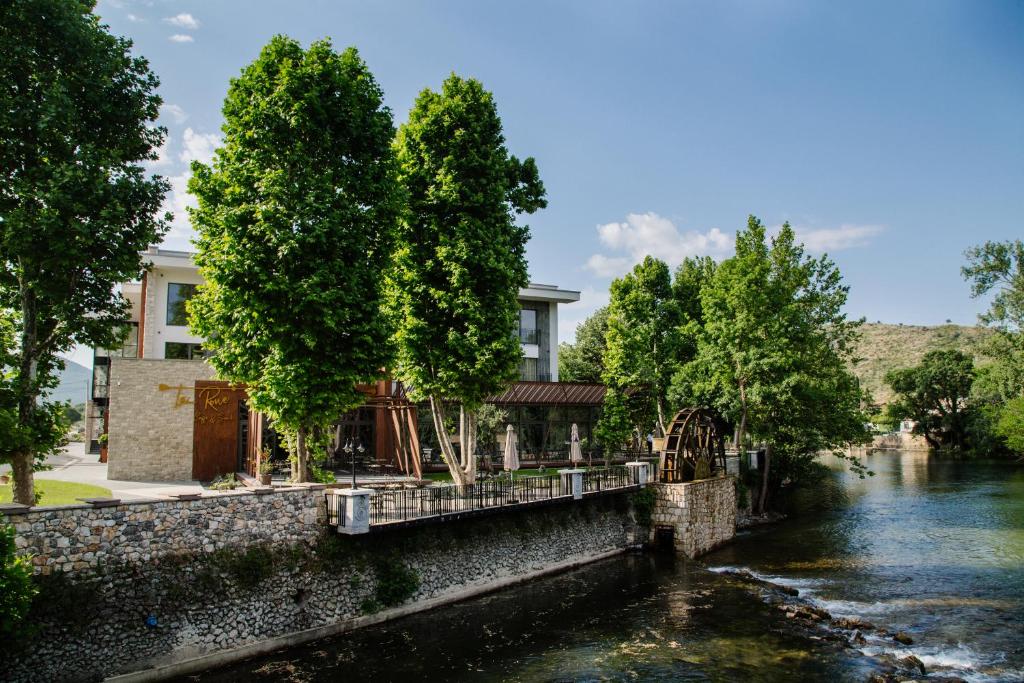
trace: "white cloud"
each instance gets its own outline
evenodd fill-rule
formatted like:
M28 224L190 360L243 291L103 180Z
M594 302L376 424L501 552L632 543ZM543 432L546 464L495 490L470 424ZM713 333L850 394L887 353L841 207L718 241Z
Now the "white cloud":
M130 13L125 16L131 22L136 23L140 23L145 22L145 19L133 13Z
M188 193L187 186L192 174L188 166L180 173L167 178L171 188L166 196L162 210L173 214L169 233L165 236L163 244L169 248L190 249L190 244L194 234L189 218L187 208L197 206L194 197ZM187 127L183 134L181 150L178 154L177 160L189 165L193 160L209 164L212 160L216 149L221 143L220 135L212 133L201 133Z
M559 306L559 341L574 342L575 338L576 327L590 316L597 309L609 303L609 292L608 288L598 289L589 286L581 290L580 302Z
M214 133L197 133L190 127L184 130L183 148L178 158L189 165L193 161L199 161L207 165L212 161L216 148L220 146L221 142L220 136Z
M163 22L183 29L194 30L199 28L200 24L190 13L181 13L172 17L167 17L163 19Z
M174 34L169 36L169 40L173 42L182 43L189 43L194 42L194 38L192 36L184 34Z
M820 253L825 252L831 252L868 245L873 238L884 231L884 227L879 225L865 225L843 224L836 228L823 228L813 229L801 227L793 227L798 241L802 242L808 251Z
M600 276L607 277L612 277L620 275L632 265L631 259L627 257L609 257L602 254L592 254L586 264L586 268Z
M652 212L640 214L629 214L624 222L608 223L597 227L599 238L603 246L625 255L593 254L585 266L595 273L605 277L620 275L633 264L640 262L646 255L652 255L674 265L691 256L704 255L720 258L726 257L733 247L733 238L715 227L705 232L693 231L681 232L673 222Z
M183 123L188 117L188 115L183 108L175 104L166 104L166 103L161 106L161 112L163 115L167 115L174 119L175 123Z

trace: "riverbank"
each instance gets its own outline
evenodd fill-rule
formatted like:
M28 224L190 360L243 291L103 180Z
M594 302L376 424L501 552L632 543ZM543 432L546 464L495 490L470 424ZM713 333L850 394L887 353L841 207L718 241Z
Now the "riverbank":
M1019 468L1007 464L951 461L915 453L865 455L876 476L862 481L835 464L834 475L848 493L843 508L741 532L734 542L693 563L673 554L630 553L447 607L261 657L189 679L216 683L246 680L327 682L336 680L481 681L624 680L818 681L859 683L891 677L933 681L1024 681L1024 653L1019 636L1024 612L1024 478ZM910 642L894 639L902 630ZM924 677L912 656L925 666Z

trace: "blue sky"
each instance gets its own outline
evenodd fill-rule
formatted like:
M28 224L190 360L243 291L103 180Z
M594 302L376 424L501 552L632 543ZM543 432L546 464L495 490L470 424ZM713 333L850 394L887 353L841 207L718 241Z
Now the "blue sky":
M378 80L399 125L420 89L438 86L451 71L478 78L496 95L511 152L536 158L549 195L549 208L528 218L533 236L528 252L532 279L583 291L583 300L562 310L563 339L594 308L606 302L608 282L649 252L674 264L689 254L729 255L734 232L752 212L772 226L789 220L813 252L826 251L837 261L851 289L848 313L884 322L973 324L985 303L971 300L959 273L963 250L977 242L1024 237L1024 3L1020 2L492 2L401 2L101 0L96 10L115 33L130 37L160 78L169 143L154 170L171 178L175 191L167 204L179 214L166 246L187 249L189 231L184 213L187 160L209 158L217 142L227 81L249 63L272 35L283 32L305 43L328 36L339 49L355 44Z

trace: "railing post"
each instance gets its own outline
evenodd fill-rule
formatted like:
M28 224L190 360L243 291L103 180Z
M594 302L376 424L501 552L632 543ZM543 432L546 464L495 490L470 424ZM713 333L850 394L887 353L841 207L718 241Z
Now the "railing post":
M633 485L646 485L648 478L647 462L637 461L627 462L625 466L630 473L630 480Z
M572 493L572 497L576 500L580 500L583 496L583 478L584 470L576 468L566 469L557 470L562 479L563 487Z
M350 535L363 534L369 532L370 518L370 498L374 492L369 489L332 489L329 493L335 500L335 508L338 512L338 522L337 529L339 533Z

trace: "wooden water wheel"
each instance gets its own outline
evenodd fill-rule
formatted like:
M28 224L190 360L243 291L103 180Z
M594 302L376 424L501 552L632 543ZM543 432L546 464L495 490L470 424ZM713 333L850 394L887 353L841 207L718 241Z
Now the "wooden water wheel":
M699 408L687 408L678 412L667 427L663 449L660 455L660 481L666 483L692 481L711 477L720 468L725 471L724 436L720 431L713 416L709 411Z

